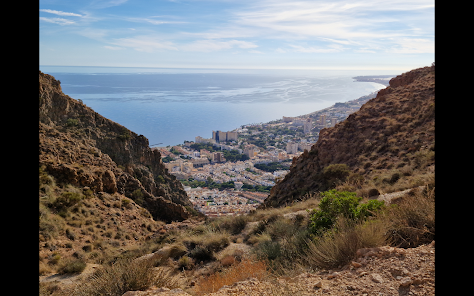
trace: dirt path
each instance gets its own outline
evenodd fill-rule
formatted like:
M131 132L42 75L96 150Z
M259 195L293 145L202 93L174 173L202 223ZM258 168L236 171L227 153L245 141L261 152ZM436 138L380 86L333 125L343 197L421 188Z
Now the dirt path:
M78 274L63 274L65 275L55 274L47 276L39 276L39 282L55 282L55 281L64 285L67 285L75 283L86 277L95 271L95 269L99 267L101 265L97 264L94 264L88 263L82 273Z

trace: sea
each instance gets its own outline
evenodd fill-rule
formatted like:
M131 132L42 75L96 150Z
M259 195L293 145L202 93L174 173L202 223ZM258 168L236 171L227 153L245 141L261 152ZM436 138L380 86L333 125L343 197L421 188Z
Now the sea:
M370 70L262 70L228 69L182 69L160 68L105 67L55 66L40 66L40 70L60 80L63 92L73 98L78 99L105 117L118 123L138 134L144 135L149 141L150 146L164 146L182 144L186 141L194 141L196 136L211 138L213 130L229 131L245 125L263 123L286 117L303 115L326 108L337 102L348 102L386 87L381 84L370 82L356 82L352 77L370 75L400 75L392 71Z

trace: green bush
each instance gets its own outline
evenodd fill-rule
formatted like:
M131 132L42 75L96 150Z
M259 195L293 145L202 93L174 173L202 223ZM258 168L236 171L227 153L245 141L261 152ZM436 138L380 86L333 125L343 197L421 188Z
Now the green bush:
M348 176L349 176L350 171L347 165L345 164L331 164L323 169L323 177L329 180L332 179L336 179L343 180Z
M361 197L357 197L355 192L342 191L340 192L334 189L320 193L323 197L319 204L319 210L314 209L311 214L310 220L311 222L309 226L311 232L315 234L321 234L326 230L332 228L336 221L340 216L352 221L358 221L365 220L366 217L371 216L373 212L383 207L383 201L371 200L367 203L363 204L358 204L362 199Z
M76 119L68 118L66 124L69 127L73 126L77 126L78 124L78 119Z
M124 127L120 135L118 135L118 138L124 141L127 140L129 140L131 138L131 134L129 130L125 128Z
M210 224L213 225L218 229L222 231L226 231L230 232L230 234L234 235L238 234L244 229L247 224L248 217L244 216L237 216L233 217L227 217L221 218Z
M197 262L202 261L210 261L215 259L215 258L211 249L210 251L207 247L199 245L189 252L188 256L196 260Z
M66 192L62 193L54 202L52 206L58 210L64 210L80 202L83 196L82 194L75 192Z
M254 250L256 254L258 259L263 259L274 260L282 256L281 244L277 241L263 241L256 246Z
M86 263L81 259L71 259L66 261L65 261L60 267L58 271L59 274L67 274L80 273L85 269L86 265Z
M139 188L132 192L131 196L134 201L141 206L145 205L144 204L144 198L143 200L144 195L141 189Z

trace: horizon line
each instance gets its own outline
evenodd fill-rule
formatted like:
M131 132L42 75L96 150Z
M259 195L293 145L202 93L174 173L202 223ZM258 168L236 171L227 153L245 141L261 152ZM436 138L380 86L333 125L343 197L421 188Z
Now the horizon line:
M270 68L256 67L244 67L240 68L230 67L183 67L175 66L177 67L153 66L108 66L86 65L43 65L39 64L40 67L44 66L49 67L87 67L110 68L133 68L156 69L193 69L200 70L198 69L213 70L320 70L341 71L345 71L370 70L375 71L379 70L384 71L409 71L417 68L407 69L405 67L395 68L356 68L352 67L348 68L334 67L274 67Z

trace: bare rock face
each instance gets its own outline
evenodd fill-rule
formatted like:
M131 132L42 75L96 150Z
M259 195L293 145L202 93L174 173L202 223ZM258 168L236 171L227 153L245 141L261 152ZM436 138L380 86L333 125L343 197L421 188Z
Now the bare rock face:
M330 165L339 164L347 165L351 173L355 173L370 179L372 170L390 170L404 165L410 162L417 166L414 156L418 153L434 152L435 70L434 66L416 69L390 79L390 86L379 91L376 97L368 101L356 112L352 114L344 121L339 123L334 127L322 129L317 142L312 146L311 150L294 159L290 168L290 172L277 184L272 189L269 196L260 207L278 207L286 205L300 199L308 192L329 190L333 183L324 173L324 169ZM434 157L428 165L434 170Z
M39 164L60 183L69 184L81 187L88 187L94 192L120 193L130 198L148 210L154 218L166 221L181 221L188 218L190 214L184 207L193 207L181 184L176 178L168 173L162 162L160 152L149 149L149 142L143 135L139 135L112 121L100 115L82 103L62 93L60 82L53 77L39 71Z

